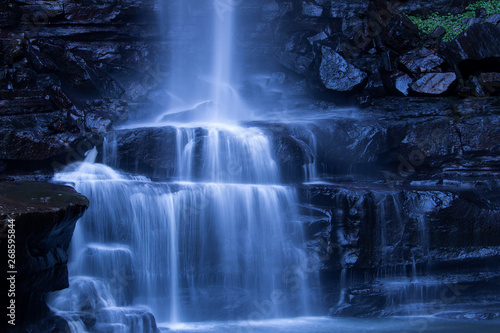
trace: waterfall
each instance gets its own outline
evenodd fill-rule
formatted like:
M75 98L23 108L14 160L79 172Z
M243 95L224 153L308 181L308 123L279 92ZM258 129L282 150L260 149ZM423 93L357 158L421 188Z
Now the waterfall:
M304 240L296 209L296 195L293 189L276 184L279 174L266 137L255 128L237 128L239 131L209 128L203 145L202 157L205 162L200 172L202 181L193 182L191 149L192 129L180 127L178 131L177 153L179 166L178 182L152 182L145 178L127 176L101 164L93 164L89 161L75 164L55 177L56 181L72 183L78 191L90 198L90 208L78 224L74 237L70 270L70 288L57 294L50 303L53 308L66 313L87 313L96 317L99 325L110 326L116 331L140 326L146 333L149 324L153 323L149 310L159 322L200 321L218 319L248 318L262 302L273 305L272 311L266 313L267 318L306 314L309 299L305 268L308 259L300 247ZM251 161L231 174L226 173L226 163L240 163ZM275 301L276 294L287 301Z
M308 267L310 260L303 249L304 239L297 208L297 197L293 188L280 185L280 171L275 160L270 139L260 129L227 124L246 111L231 85L232 71L235 65L232 60L233 2L224 1L225 7L215 0L210 20L202 19L191 1L164 2L164 11L170 20L170 41L174 47L181 48L183 39L203 40L208 36L214 37L210 63L187 50L186 56L178 51L171 54L171 76L169 85L170 109L160 116L159 121L168 122L186 111L190 116L180 118L182 123L169 123L175 130L175 176L167 182L153 182L142 176L131 176L114 169L119 165L116 156L120 148L113 134L104 142L103 159L107 165L94 163L96 150L91 151L84 162L74 164L55 176L54 181L71 184L90 199L90 208L79 222L74 234L69 268L70 288L52 295L48 305L69 321L72 331L155 332L158 322L168 326L174 323L195 321L265 319L309 314L312 301L309 285L316 277ZM193 109L182 109L186 105L198 105Z
M248 117L251 113L245 106L234 87L234 77L239 65L234 56L234 32L237 27L234 21L234 13L241 0L214 0L210 1L188 0L158 0L162 6L160 21L164 22L165 36L165 43L174 51L170 53L170 58L167 92L168 90L168 109L158 118L169 119L173 116L181 117L183 121L214 121L225 122L237 120Z

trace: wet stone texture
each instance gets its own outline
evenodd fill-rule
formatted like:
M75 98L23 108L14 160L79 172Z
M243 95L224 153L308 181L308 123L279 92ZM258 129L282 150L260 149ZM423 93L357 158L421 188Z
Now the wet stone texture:
M30 325L45 325L46 331L51 331L50 327L59 323L59 319L50 317L50 312L45 302L45 294L52 291L68 288L68 272L67 267L69 243L72 237L76 222L88 207L88 200L70 187L48 183L34 182L0 182L0 230L2 238L2 253L7 253L7 242L9 231L9 220L14 220L15 240L15 250L16 312L16 327L29 329ZM7 259L5 254L2 261L2 268L4 272L12 270L5 267ZM43 319L42 323L33 324Z

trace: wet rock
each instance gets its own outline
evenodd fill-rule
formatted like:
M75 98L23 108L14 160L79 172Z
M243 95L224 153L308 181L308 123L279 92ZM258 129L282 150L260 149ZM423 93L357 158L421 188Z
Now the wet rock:
M437 55L431 50L427 48L421 48L414 50L410 51L400 58L399 62L410 72L416 74L425 73L435 71L436 68L444 63L444 59L443 59Z
M500 22L500 13L496 14L493 14L489 16L486 20L486 22L496 25Z
M469 89L469 93L474 96L479 97L483 97L487 95L487 93L485 90L483 85L476 76L471 76L468 81L467 79L466 85Z
M177 112L164 115L160 120L162 122L166 122L170 121L175 122L188 122L193 119L206 119L210 117L210 113L214 108L214 102L210 101L200 103L191 109L183 110Z
M430 33L428 37L434 39L441 39L445 36L446 32L446 30L444 27L440 26L437 26L434 31Z
M273 151L275 151L277 163L279 164L283 179L284 182L297 182L304 181L304 176L303 166L314 160L310 147L302 140L292 135L286 130L279 127L272 128L273 142Z
M365 89L368 93L370 97L370 98L377 97L382 97L386 95L386 90L384 86L383 80L380 74L380 73L377 72L372 74L368 77L368 80Z
M3 40L2 46L1 46L3 53L4 57L4 61L7 65L11 65L15 62L21 59L24 55L25 51L24 40L24 36L21 34L11 34L7 40Z
M331 90L343 92L352 90L364 81L367 76L367 74L350 64L339 54L334 51L329 47L323 46L321 50L322 52L322 59L319 71L320 78L325 87Z
M124 122L128 119L129 115L128 104L125 100L119 99L111 99L98 99L87 101L85 108L87 113L93 113L102 117L110 120L114 123L119 123Z
M93 133L103 134L111 130L111 126L112 124L111 120L102 117L94 113L88 113L85 117L85 127L86 131L89 131Z
M281 52L279 60L282 65L291 70L297 73L305 76L309 75L311 65L313 64L314 59L314 55L312 52L312 48L306 36L302 32L294 35L290 41L286 43L285 50Z
M490 23L481 23L479 24L475 24L448 43L447 42L443 48L443 54L450 64L457 65L466 60L480 60L490 58L500 58L500 28Z
M420 46L421 40L418 29L406 16L401 14L394 8L382 1L373 1L371 6L374 11L383 14L383 17L388 17L388 20L382 20L378 28L374 28L378 33L383 44L385 45L395 52L401 54L409 50L414 49Z
M500 92L500 73L492 72L494 73L481 73L479 77L480 82L481 82L488 94L494 94Z
M323 7L313 3L307 1L303 1L302 6L302 13L304 16L315 17L319 17L322 15L323 11Z
M16 233L16 306L17 310L16 323L21 327L26 327L35 322L48 317L50 312L45 302L45 294L68 287L68 274L67 267L68 255L67 251L72 237L76 222L88 207L88 200L69 187L47 183L24 182L24 183L5 182L0 184L0 233L3 238L7 240L8 224L8 219L13 219ZM2 261L2 270L7 271L6 267ZM8 252L3 248L4 253Z
M448 91L453 83L456 81L456 77L455 73L430 73L422 76L422 77L412 84L411 88L416 92L424 94L435 95L439 95L444 93Z
M49 123L49 127L48 127L54 134L63 133L66 131L66 123L65 121L61 119L58 119L56 120L50 124Z
M361 0L353 0L348 2L340 1L330 1L330 16L334 18L350 18L358 16L362 13L366 13L368 10L368 2Z
M402 95L406 96L409 94L409 90L410 86L413 81L413 79L407 74L403 72L399 71L396 71L390 75L390 88L394 93L399 94L404 94Z
M165 127L161 128L142 128L130 130L122 130L116 131L116 140L118 147L117 163L120 169L129 172L137 172L158 177L164 177L173 175L177 161L176 148L176 129L172 127ZM148 150L143 148L148 146Z
M372 317L381 315L383 309L384 309L386 301L386 295L370 286L366 286L365 288L353 289L348 291L348 295L345 296L349 301L330 309L329 314L331 316L362 317Z
M4 131L0 132L0 140L4 147L0 154L0 159L9 160L22 160L27 161L40 160L44 160L54 156L62 152L69 150L68 137L67 135L61 134L50 136L44 136L42 132L27 131Z

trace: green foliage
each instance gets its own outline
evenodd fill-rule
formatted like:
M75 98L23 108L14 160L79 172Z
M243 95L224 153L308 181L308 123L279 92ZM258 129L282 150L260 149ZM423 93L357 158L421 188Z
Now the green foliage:
M460 14L447 14L443 15L438 13L433 13L426 17L408 16L411 21L423 32L427 34L433 32L437 26L441 26L446 29L446 33L442 40L449 41L453 39L466 29L467 25L463 21L475 17L475 10L483 7L486 11L487 16L496 13L500 13L500 0L481 0L467 6L465 12Z
M484 8L485 9L488 16L492 14L499 13L500 13L500 1L496 0L481 0L467 6L465 10L471 10L473 11L480 8Z

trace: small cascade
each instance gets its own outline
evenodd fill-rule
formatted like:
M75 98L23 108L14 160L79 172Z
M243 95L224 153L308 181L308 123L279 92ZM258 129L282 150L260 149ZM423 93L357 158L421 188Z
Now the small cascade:
M236 126L220 125L212 125L206 128L178 126L176 128L176 141L177 159L176 172L178 180L187 181L208 181L206 182L277 184L281 181L277 165L272 156L269 139L258 128L244 128Z
M169 323L218 319L234 319L251 315L259 304L273 299L275 294L282 294L286 302L278 302L268 318L292 316L309 313L312 295L308 292L309 281L298 268L307 266L308 257L301 247L304 242L302 229L296 209L297 203L295 190L279 185L279 171L272 157L269 141L259 130L251 128L204 128L206 135L200 144L193 144L197 137L195 128L177 127L177 181L154 183L143 177L124 175L105 165L91 163L95 156L95 151L91 152L85 162L73 165L55 177L56 181L73 184L78 191L90 198L90 208L79 223L73 239L73 252L70 267L70 288L55 295L49 303L53 309L67 313L77 313L95 317L98 324L118 328L142 326L145 332L153 329L154 320ZM104 151L112 151L116 148L105 146Z

